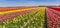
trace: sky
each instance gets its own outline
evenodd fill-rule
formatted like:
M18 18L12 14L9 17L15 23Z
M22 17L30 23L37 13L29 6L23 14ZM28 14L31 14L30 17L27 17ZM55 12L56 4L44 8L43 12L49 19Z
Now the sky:
M48 6L51 5L57 5L55 6L60 5L60 0L0 0L0 7L4 7L15 6L33 6L44 5Z

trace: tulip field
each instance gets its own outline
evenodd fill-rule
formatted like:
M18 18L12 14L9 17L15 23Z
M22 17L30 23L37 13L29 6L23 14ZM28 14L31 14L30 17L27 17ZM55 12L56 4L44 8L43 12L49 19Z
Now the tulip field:
M29 7L25 8L0 8L0 28L60 28L60 8L58 7L34 7L28 8Z
M45 13L44 14L45 10L45 7L39 7L37 8L29 8L23 9L11 10L2 10L0 13L1 17L0 15L0 28L44 28L44 23L45 19L44 21Z
M59 8L55 7L49 7L51 8L46 8L46 10L47 22L48 28L60 28L60 8L58 7Z

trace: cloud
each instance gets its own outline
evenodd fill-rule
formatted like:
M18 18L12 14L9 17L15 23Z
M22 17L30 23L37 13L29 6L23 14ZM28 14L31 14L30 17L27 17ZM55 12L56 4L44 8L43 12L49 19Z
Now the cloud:
M60 1L54 0L0 0L0 7L4 7L13 6L32 6L43 5L60 5L59 2Z

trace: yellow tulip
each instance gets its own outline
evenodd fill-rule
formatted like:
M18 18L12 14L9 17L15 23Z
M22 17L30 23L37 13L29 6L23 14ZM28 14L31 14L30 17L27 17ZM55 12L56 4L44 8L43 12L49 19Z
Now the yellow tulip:
M17 17L16 19L15 17L13 20L13 23L17 23L18 21Z

